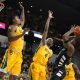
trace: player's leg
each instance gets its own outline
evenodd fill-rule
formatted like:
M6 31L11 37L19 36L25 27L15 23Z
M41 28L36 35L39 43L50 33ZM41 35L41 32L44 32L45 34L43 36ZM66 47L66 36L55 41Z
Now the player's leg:
M16 60L17 56L15 52L11 50L8 50L8 55L7 62L6 71L11 75L9 80L14 80L13 77L12 73L13 75L12 70L13 69L15 64L16 64Z
M14 80L18 79L19 74L20 76L21 70L22 60L22 56L19 56L23 54L21 53L19 54L17 54L17 57L16 62L13 67L11 71L10 79L8 80Z
M40 78L39 76L40 80L46 80L47 77L46 72L46 67L41 65L40 66Z
M29 80L39 80L39 65L33 62L34 63L31 63L29 70L29 78L28 76Z

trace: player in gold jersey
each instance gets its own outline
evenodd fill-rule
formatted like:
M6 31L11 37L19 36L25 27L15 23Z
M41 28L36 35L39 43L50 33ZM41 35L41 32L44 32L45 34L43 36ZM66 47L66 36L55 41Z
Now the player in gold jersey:
M80 72L77 66L76 64L75 66L75 64L71 62L71 57L70 60L66 63L65 68L66 72L66 76L65 76L64 80L79 80Z
M15 14L12 18L12 20L13 24L9 26L8 31L8 38L9 42L7 43L9 43L8 48L9 49L7 49L5 54L7 55L7 59L6 70L10 75L10 76L9 80L15 80L20 73L21 71L21 65L23 60L22 57L22 51L24 43L24 38L23 37L25 33L27 30L25 29L24 31L22 28L24 24L25 20L24 11L24 7L20 4L22 3L19 3L22 10L20 20L19 17L16 15ZM4 62L3 60L2 67L3 69L4 63Z
M53 54L51 49L50 48L53 44L53 39L51 38L49 38L46 40L48 32L49 25L50 21L53 17L52 14L54 13L50 11L47 13L49 13L47 21L45 25L45 28L43 34L42 39L39 46L37 52L36 50L35 54L33 58L33 61L30 66L29 71L29 79L34 80L46 80L46 67L48 60L52 55Z

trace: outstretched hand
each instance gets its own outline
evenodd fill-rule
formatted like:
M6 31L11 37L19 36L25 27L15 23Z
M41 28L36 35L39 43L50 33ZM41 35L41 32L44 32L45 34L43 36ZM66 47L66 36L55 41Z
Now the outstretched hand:
M77 27L80 27L79 25L72 25L70 30L73 32Z
M70 31L73 32L74 32L75 27L71 27Z
M48 16L50 19L55 18L53 16L53 12L49 10L48 12Z
M21 3L20 1L19 4L22 10L24 8L22 4Z
M30 28L24 28L23 34L25 34L25 33L30 31Z

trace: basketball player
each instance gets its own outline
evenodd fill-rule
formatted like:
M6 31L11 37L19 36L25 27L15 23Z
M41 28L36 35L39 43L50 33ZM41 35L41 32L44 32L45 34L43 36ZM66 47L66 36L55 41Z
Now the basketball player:
M80 72L77 66L76 64L75 66L75 64L71 62L71 57L66 64L65 67L66 72L66 76L65 76L64 80L79 80Z
M53 70L53 72L51 80L63 80L63 78L64 78L66 73L65 70L65 65L67 61L71 58L75 51L74 45L72 43L73 40L70 40L69 42L70 36L70 34L72 34L74 30L74 28L73 26L70 30L63 35L63 43L64 47L60 52L57 58L56 59L55 64Z
M8 30L8 34L9 44L8 49L7 49L5 54L7 54L7 61L6 70L10 75L10 76L9 80L15 80L20 73L21 71L21 65L23 60L22 59L22 51L24 43L24 38L23 37L25 33L27 30L25 29L26 30L22 30L23 25L24 25L25 20L24 11L24 7L20 4L22 3L19 3L22 10L20 18L18 17L20 16L14 15L12 18L12 20L13 24L9 26ZM3 64L2 65L3 67Z
M51 49L50 48L53 44L53 39L51 38L46 39L47 37L49 26L50 21L53 17L52 14L54 13L49 10L48 14L48 18L46 24L45 23L45 28L43 34L42 39L38 48L37 51L36 51L34 56L33 57L33 61L30 66L29 71L29 79L34 80L46 80L46 67L48 60L52 55L53 54Z

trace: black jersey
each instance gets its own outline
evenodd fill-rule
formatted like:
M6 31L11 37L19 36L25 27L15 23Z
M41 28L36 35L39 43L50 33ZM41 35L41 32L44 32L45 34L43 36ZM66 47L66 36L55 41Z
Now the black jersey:
M66 74L65 67L65 65L69 59L70 58L67 54L67 49L63 48L60 52L55 61L55 63L53 68L53 72L51 80L63 80Z
M55 61L55 65L54 66L55 68L60 67L64 67L66 63L69 59L70 58L67 54L67 49L63 48L60 52Z

